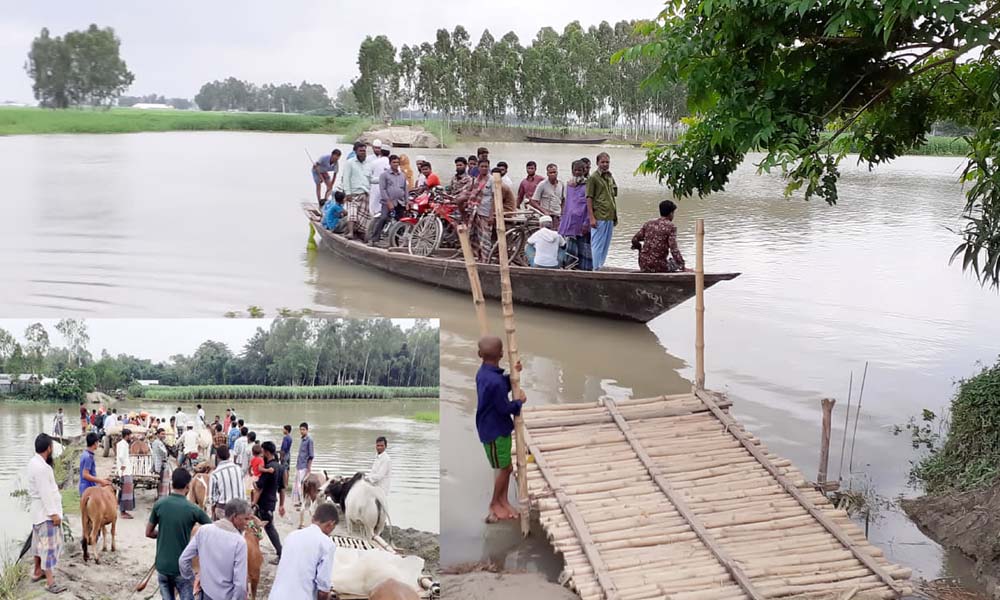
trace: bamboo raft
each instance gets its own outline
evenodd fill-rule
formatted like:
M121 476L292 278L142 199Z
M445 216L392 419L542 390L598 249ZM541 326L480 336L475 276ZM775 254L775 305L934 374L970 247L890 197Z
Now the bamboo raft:
M566 405L524 406L525 443L532 457L526 468L530 503L550 541L566 562L561 580L585 600L634 600L658 598L677 600L728 600L794 597L825 598L895 598L912 593L909 569L890 564L843 511L837 510L786 460L776 456L729 415L729 403L722 395L696 388L691 393L642 399Z

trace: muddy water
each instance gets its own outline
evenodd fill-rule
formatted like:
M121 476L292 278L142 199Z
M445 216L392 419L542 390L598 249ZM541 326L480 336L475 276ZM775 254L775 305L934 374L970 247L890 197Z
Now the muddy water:
M368 471L375 456L374 444L376 436L383 435L390 441L389 451L393 461L393 478L390 496L393 524L433 532L439 532L439 430L437 425L412 420L414 413L433 409L434 405L425 401L389 401L287 402L233 401L232 404L203 403L209 419L223 414L227 406L233 406L261 440L272 440L280 447L283 424L292 424L294 436L293 453L298 449L298 424L303 421L308 422L315 444L314 471L328 471L331 476L352 474L358 471ZM0 514L16 516L14 528L4 527L4 535L11 540L20 541L31 528L25 523L22 501L9 497L12 490L23 487L23 471L32 453L33 438L41 431L51 432L51 424L56 404L0 403L0 500ZM153 414L168 416L177 409L174 405L155 403L140 406ZM73 418L74 406L69 406L66 422L66 435L72 436L80 434L79 420ZM118 403L119 412L141 407L126 403ZM188 415L197 413L193 405L181 404Z
M167 133L114 136L47 136L0 138L1 214L19 225L0 234L1 315L6 316L118 315L143 316L215 316L256 303L272 313L277 307L312 308L348 316L440 316L442 320L442 541L445 563L488 558L555 574L558 561L541 541L520 545L514 527L482 525L491 479L473 428L476 324L468 298L367 271L306 248L307 229L297 205L312 195L303 146L316 155L332 142L321 136L232 133ZM683 249L693 259L693 219L706 218L708 269L742 271L742 277L710 289L707 298L707 385L730 394L736 415L778 452L790 458L808 475L816 473L821 397L837 397L831 472L837 476L849 374L855 373L855 398L863 365L870 361L853 461L844 460L843 476L888 498L910 493L905 476L913 452L905 439L893 437L887 428L926 408L938 410L948 402L955 379L972 374L976 361L994 361L1000 328L998 295L946 263L956 239L946 228L958 225L963 193L956 183L960 158L913 157L871 172L844 163L839 206L783 198L780 178L755 176L752 166L733 175L729 191L703 200L682 201L677 220ZM689 302L643 326L530 309L517 310L517 328L525 364L524 383L532 402L568 402L677 392L689 389L693 355L693 303ZM929 541L895 511L887 508L870 526L870 537L892 558L927 578L961 571L964 564ZM643 156L639 149L608 148L623 197L610 262L631 265L628 235L653 214L663 192L653 179L630 175ZM556 162L566 172L570 161L597 148L490 143L494 157L515 164ZM470 152L478 143L456 149L420 151L444 174L454 154ZM52 181L53 157L60 157L59 178L75 183L69 190ZM498 308L491 304L494 331L501 331Z

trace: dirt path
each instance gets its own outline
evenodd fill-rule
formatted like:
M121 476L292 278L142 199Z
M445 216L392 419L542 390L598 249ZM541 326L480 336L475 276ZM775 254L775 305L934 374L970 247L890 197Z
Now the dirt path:
M579 600L578 596L560 585L547 581L544 576L537 573L520 573L516 574L506 573L474 572L458 575L445 575L441 577L442 598L449 600L493 600L497 598L509 598L519 600Z
M25 581L19 591L18 598L77 598L81 600L147 600L159 597L155 573L143 592L133 593L133 588L153 564L155 556L155 540L145 538L145 530L151 508L156 498L156 490L136 489L136 507L131 520L117 519L116 551L112 553L109 539L107 552L100 551L100 564L84 563L80 543L80 518L78 514L67 515L75 540L65 543L61 561L57 568L57 580L68 587L68 592L55 596L44 591L42 584ZM427 570L436 575L439 552L438 535L410 529L402 530L394 528L391 532L384 532L402 552L419 554L427 563ZM265 535L261 542L261 548L264 555L258 599L266 598L272 584L276 566L268 564L276 555ZM282 540L297 527L299 514L293 508L289 497L286 504L288 511L285 517L278 517L276 525ZM105 458L97 453L97 474L105 478L113 469L113 457Z

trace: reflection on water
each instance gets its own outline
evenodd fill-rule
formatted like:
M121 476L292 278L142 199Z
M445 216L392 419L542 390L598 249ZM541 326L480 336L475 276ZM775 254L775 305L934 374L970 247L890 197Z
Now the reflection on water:
M230 404L203 402L208 419L224 414L226 407L233 406L260 440L272 440L279 446L283 435L282 426L289 423L293 428L293 452L298 448L298 424L303 421L308 422L315 444L314 472L326 471L332 476L369 471L375 455L375 439L382 434L388 438L393 467L392 489L390 495L393 524L433 532L439 532L439 430L438 425L413 421L413 413L435 409L434 402L413 401L259 402L234 401ZM0 490L0 515L23 515L23 504L9 495L11 491L23 486L24 470L33 452L33 438L42 431L50 432L52 417L58 404L0 403ZM79 420L74 417L75 405L67 405L66 435L73 436L80 434ZM12 540L21 540L30 529L30 524L23 526L5 527L4 534ZM142 406L154 414L168 416L176 410L176 406L164 403ZM120 412L140 407L125 403L116 404ZM193 405L184 404L185 413L196 414Z
M442 447L443 547L445 563L492 557L531 569L555 571L555 559L539 534L522 546L513 527L483 525L491 477L473 428L476 323L469 297L358 268L306 246L308 227L297 206L313 194L302 149L327 150L328 136L239 133L165 133L112 136L41 136L0 138L1 214L19 224L0 233L1 314L5 316L61 316L68 310L83 314L161 316L216 316L251 305L316 309L346 316L434 316L442 318ZM836 475L849 373L870 364L855 454L856 469L865 472L883 497L907 493L906 472L913 449L885 429L926 407L936 411L949 401L953 380L971 373L977 360L994 361L1000 328L998 296L946 262L957 240L946 228L956 225L964 202L957 181L960 158L911 157L871 171L844 163L839 206L782 198L783 182L775 176L757 176L751 164L734 174L727 193L681 201L677 219L681 246L693 261L693 220L706 219L708 269L744 273L738 278L707 291L707 375L709 387L730 393L736 415L779 453L792 459L808 475L816 474L821 397L837 397L831 471ZM566 402L678 392L689 389L693 355L693 303L686 303L644 326L519 307L517 332L525 366L524 383L530 402ZM608 148L621 193L619 225L610 254L612 265L633 265L628 238L667 195L654 179L631 175L643 156L638 148ZM914 567L918 576L933 577L945 571L946 555L897 513L890 512L871 529L871 538L895 561ZM599 150L577 146L489 143L492 158L510 163L516 181L526 161L556 162L565 174L571 160ZM453 149L412 151L427 156L439 174L448 175L454 158L480 144ZM71 193L53 193L50 174L52 156L65 156L60 176L75 183ZM492 331L503 331L498 306L489 304ZM230 177L231 165L247 165L242 177Z

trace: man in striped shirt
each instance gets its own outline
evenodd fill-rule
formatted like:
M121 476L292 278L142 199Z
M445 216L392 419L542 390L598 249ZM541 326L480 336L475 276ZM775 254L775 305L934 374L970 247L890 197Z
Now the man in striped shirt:
M247 500L242 471L230 458L230 453L228 447L222 446L217 449L218 464L211 475L208 493L208 505L214 521L224 518L225 504L234 499L240 499Z

